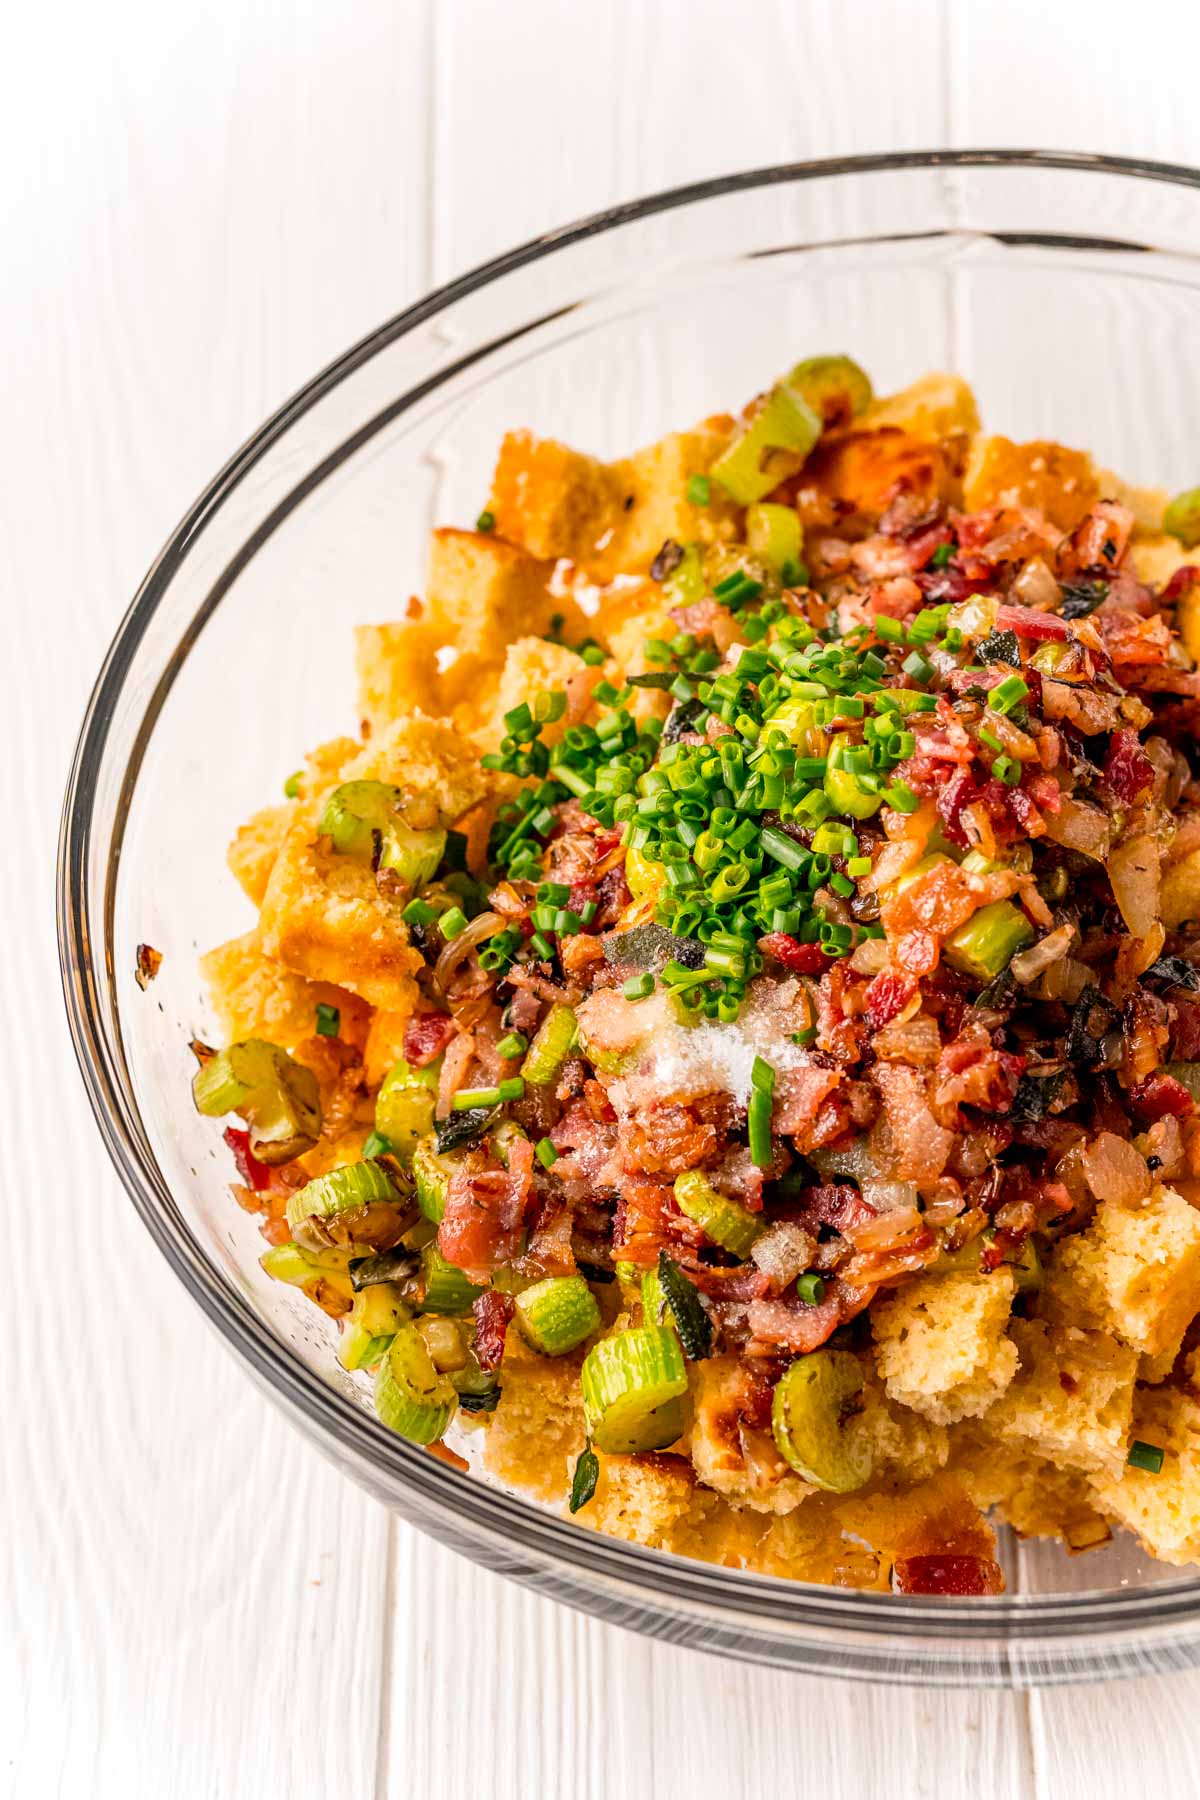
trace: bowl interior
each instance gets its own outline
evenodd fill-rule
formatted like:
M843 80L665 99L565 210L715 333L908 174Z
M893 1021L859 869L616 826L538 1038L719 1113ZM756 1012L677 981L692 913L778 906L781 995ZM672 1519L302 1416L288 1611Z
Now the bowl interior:
M1200 407L1200 364L1185 335L1196 311L1196 193L1188 187L1102 172L983 165L832 173L711 195L606 226L477 282L353 356L245 458L190 522L151 578L123 658L110 674L103 726L75 799L88 824L79 846L75 956L91 965L100 1049L128 1086L123 1130L174 1200L168 1231L184 1236L276 1344L353 1403L366 1407L366 1387L334 1364L331 1327L309 1304L260 1274L256 1223L232 1204L220 1131L191 1110L189 1038L213 1033L196 966L200 952L253 926L253 913L223 864L234 826L278 795L304 749L356 727L352 626L395 617L422 587L427 533L434 523L471 524L482 505L500 436L517 425L611 456L740 401L806 352L847 349L870 370L880 392L944 366L973 381L986 427L1020 438L1045 436L1084 446L1131 481L1179 487L1195 479L1193 422ZM1039 1543L1005 1546L1013 1592L1066 1597L1180 1580L1121 1542L1078 1559ZM164 952L160 976L144 993L134 983L135 947L144 941Z

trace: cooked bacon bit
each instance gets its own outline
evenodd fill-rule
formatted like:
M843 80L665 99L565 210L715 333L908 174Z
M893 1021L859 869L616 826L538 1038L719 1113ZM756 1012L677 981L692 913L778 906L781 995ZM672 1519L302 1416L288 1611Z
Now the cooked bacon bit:
M895 1179L921 1183L934 1180L942 1173L954 1144L954 1134L938 1124L930 1108L922 1073L906 1065L879 1062L871 1073L880 1091L896 1154Z
M936 793L936 806L948 839L961 847L967 847L971 840L963 821L964 811L979 799L980 789L974 774L968 769L959 769Z
M908 932L894 941L892 948L893 959L904 973L918 977L930 975L937 969L940 959L940 941L931 931L918 930Z
M256 1193L260 1192L270 1184L272 1177L272 1170L253 1155L249 1147L249 1131L227 1126L223 1133L223 1139L232 1154L242 1182Z
M1028 607L1016 605L1003 605L998 609L996 623L997 630L1010 630L1029 639L1039 641L1067 641L1073 636L1070 622L1055 614L1044 613Z
M1136 732L1123 728L1112 732L1104 765L1104 777L1106 784L1119 801L1131 805L1150 788L1154 778L1154 767L1142 747Z
M918 983L911 974L883 970L871 983L866 992L866 1016L872 1031L880 1031L905 1009L918 992Z
M857 1061L860 1054L861 1021L849 1015L847 1009L849 973L845 962L838 960L819 983L817 1008L817 1048L848 1064Z
M135 978L140 988L144 991L160 970L163 954L148 944L138 944L136 951L136 959Z
M766 1273L751 1264L736 1268L722 1268L714 1267L680 1257L686 1268L688 1278L698 1290L714 1300L742 1303L750 1302L763 1297L770 1291L770 1281Z
M994 1560L973 1555L949 1554L930 1554L899 1559L894 1566L894 1582L897 1593L912 1595L940 1595L962 1597L976 1597L1001 1594L1004 1588L1002 1570Z
M632 1115L621 1137L620 1147L623 1169L633 1173L675 1176L688 1170L708 1165L720 1156L723 1145L714 1123L698 1118L693 1107L654 1102L643 1111Z
M908 932L925 931L944 937L966 921L979 907L978 891L971 877L950 861L937 864L914 881L885 905L882 912L883 923L889 938L902 936Z
M429 1066L443 1052L456 1032L455 1022L448 1014L437 1012L424 1012L413 1015L406 1026L403 1038L403 1055L411 1066L418 1068Z
M1190 589L1200 581L1200 567L1185 564L1176 569L1162 590L1160 599L1167 606L1176 605Z
M824 1344L842 1321L842 1299L835 1290L829 1293L817 1304L809 1305L798 1299L761 1299L751 1302L748 1311L748 1323L758 1343L772 1348L781 1347L798 1354L806 1354Z
M470 1464L466 1459L448 1447L441 1439L426 1446L428 1453L436 1459L461 1472L469 1472Z
M490 1289L473 1301L472 1310L476 1327L474 1350L481 1369L489 1373L500 1366L503 1356L507 1327L515 1312L515 1302L512 1296Z
M445 1212L438 1230L438 1246L443 1256L477 1281L488 1278L496 1268L514 1260L520 1251L521 1232L532 1191L533 1145L526 1139L515 1139L508 1147L509 1166L507 1170L484 1165L478 1152L452 1174L448 1187Z
M782 967L793 973L816 975L822 973L828 965L828 960L819 944L805 944L784 933L769 933L759 940L759 949L766 956L774 958Z
M877 1216L875 1208L851 1185L834 1183L815 1187L806 1194L797 1214L800 1223L815 1233L823 1224L844 1235L853 1227L863 1224Z
M1026 1061L1025 1057L994 1049L986 1033L971 1037L961 1037L943 1048L932 1083L931 1096L934 1107L942 1114L959 1105L973 1105L993 1113L1009 1112Z
M1157 1073L1130 1090L1129 1101L1144 1119L1155 1121L1168 1117L1183 1117L1193 1111L1194 1102L1188 1089L1175 1078L1165 1073Z
M802 1066L780 1071L776 1077L774 1123L776 1132L798 1138L812 1125L827 1098L843 1079L842 1071L838 1066L831 1069L807 1058Z

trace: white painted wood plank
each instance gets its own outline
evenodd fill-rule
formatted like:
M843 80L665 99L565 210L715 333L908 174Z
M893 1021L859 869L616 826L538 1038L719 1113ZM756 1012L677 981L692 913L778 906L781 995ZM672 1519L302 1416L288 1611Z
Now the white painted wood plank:
M424 218L427 8L359 3L350 26L321 5L125 7L23 13L6 65L0 132L8 179L0 190L6 241L0 311L7 338L0 555L5 601L5 743L0 788L13 846L0 871L9 1029L0 1052L7 1126L0 1139L0 1185L9 1241L33 1243L43 1271L27 1299L13 1292L0 1320L6 1451L0 1462L0 1678L5 1726L0 1791L40 1796L362 1795L375 1787L389 1518L322 1462L247 1383L156 1255L108 1168L65 1041L53 948L51 874L58 809L73 735L104 646L145 566L194 493L266 411L343 345L427 284ZM406 180L379 182L390 162Z

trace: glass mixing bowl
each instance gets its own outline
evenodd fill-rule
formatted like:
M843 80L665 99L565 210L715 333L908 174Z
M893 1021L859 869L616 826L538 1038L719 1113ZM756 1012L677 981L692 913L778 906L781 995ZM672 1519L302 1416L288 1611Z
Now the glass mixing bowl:
M547 235L433 293L347 352L277 412L202 493L152 567L115 637L88 708L66 798L60 860L60 939L66 1002L81 1067L104 1139L143 1222L183 1283L260 1385L338 1466L415 1523L481 1563L606 1619L698 1647L792 1668L931 1683L1026 1684L1137 1672L1200 1661L1200 1578L1152 1564L1125 1541L1075 1559L1052 1545L1006 1542L1007 1596L979 1601L927 1600L809 1587L687 1561L605 1538L442 1464L377 1425L364 1392L337 1367L323 1315L259 1271L256 1224L231 1202L221 1134L191 1109L189 1038L210 1028L195 963L199 952L249 927L249 910L222 860L234 825L277 793L301 750L353 724L352 624L395 617L421 584L428 528L476 518L501 433L518 425L612 456L744 398L808 352L849 350L886 391L940 366L971 378L990 429L1087 446L1130 479L1179 487L1195 481L1200 369L1194 338L1200 295L1200 173L1068 154L967 152L852 159L766 169L660 195ZM160 976L145 993L134 983L136 945L144 940L165 952Z

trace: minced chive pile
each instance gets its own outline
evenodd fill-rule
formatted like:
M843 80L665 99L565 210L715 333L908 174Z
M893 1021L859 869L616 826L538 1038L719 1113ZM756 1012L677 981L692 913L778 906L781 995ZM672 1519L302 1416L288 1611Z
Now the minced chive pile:
M534 956L550 960L559 940L591 922L569 906L569 889L544 880L544 845L557 826L556 806L571 797L603 827L621 826L631 864L659 878L655 918L679 938L697 940L705 947L700 969L670 960L656 979L686 1007L723 1023L736 1018L748 983L763 967L758 938L780 932L836 958L881 927L847 923L830 911L829 896L849 901L871 866L854 828L883 806L911 813L919 800L893 772L915 749L909 715L936 709L935 695L896 684L888 652L903 649L902 671L915 683L929 682L931 646L960 651L963 635L949 624L949 605L927 607L908 624L884 616L839 638L826 639L771 594L755 572L739 567L715 582L711 594L737 615L743 646L734 668L724 671L713 643L686 632L645 644L646 671L619 688L606 679L595 687L596 723L570 725L552 747L542 731L565 715L565 693L540 693L505 714L505 738L483 765L524 779L527 785L500 810L490 853L508 879L539 882L529 942ZM485 967L500 974L515 960L524 940L515 929L494 936L480 955ZM668 721L636 718L630 704L638 686L661 690L675 703ZM667 580L669 598L695 598L698 558L690 547ZM1006 678L988 695L993 711L1009 713L1028 692L1019 675ZM637 1001L654 991L654 977L633 976L623 985L626 998ZM1000 751L994 768L999 780L1019 779L1021 769ZM726 727L724 735L705 734L710 718ZM684 730L705 741L680 741Z

